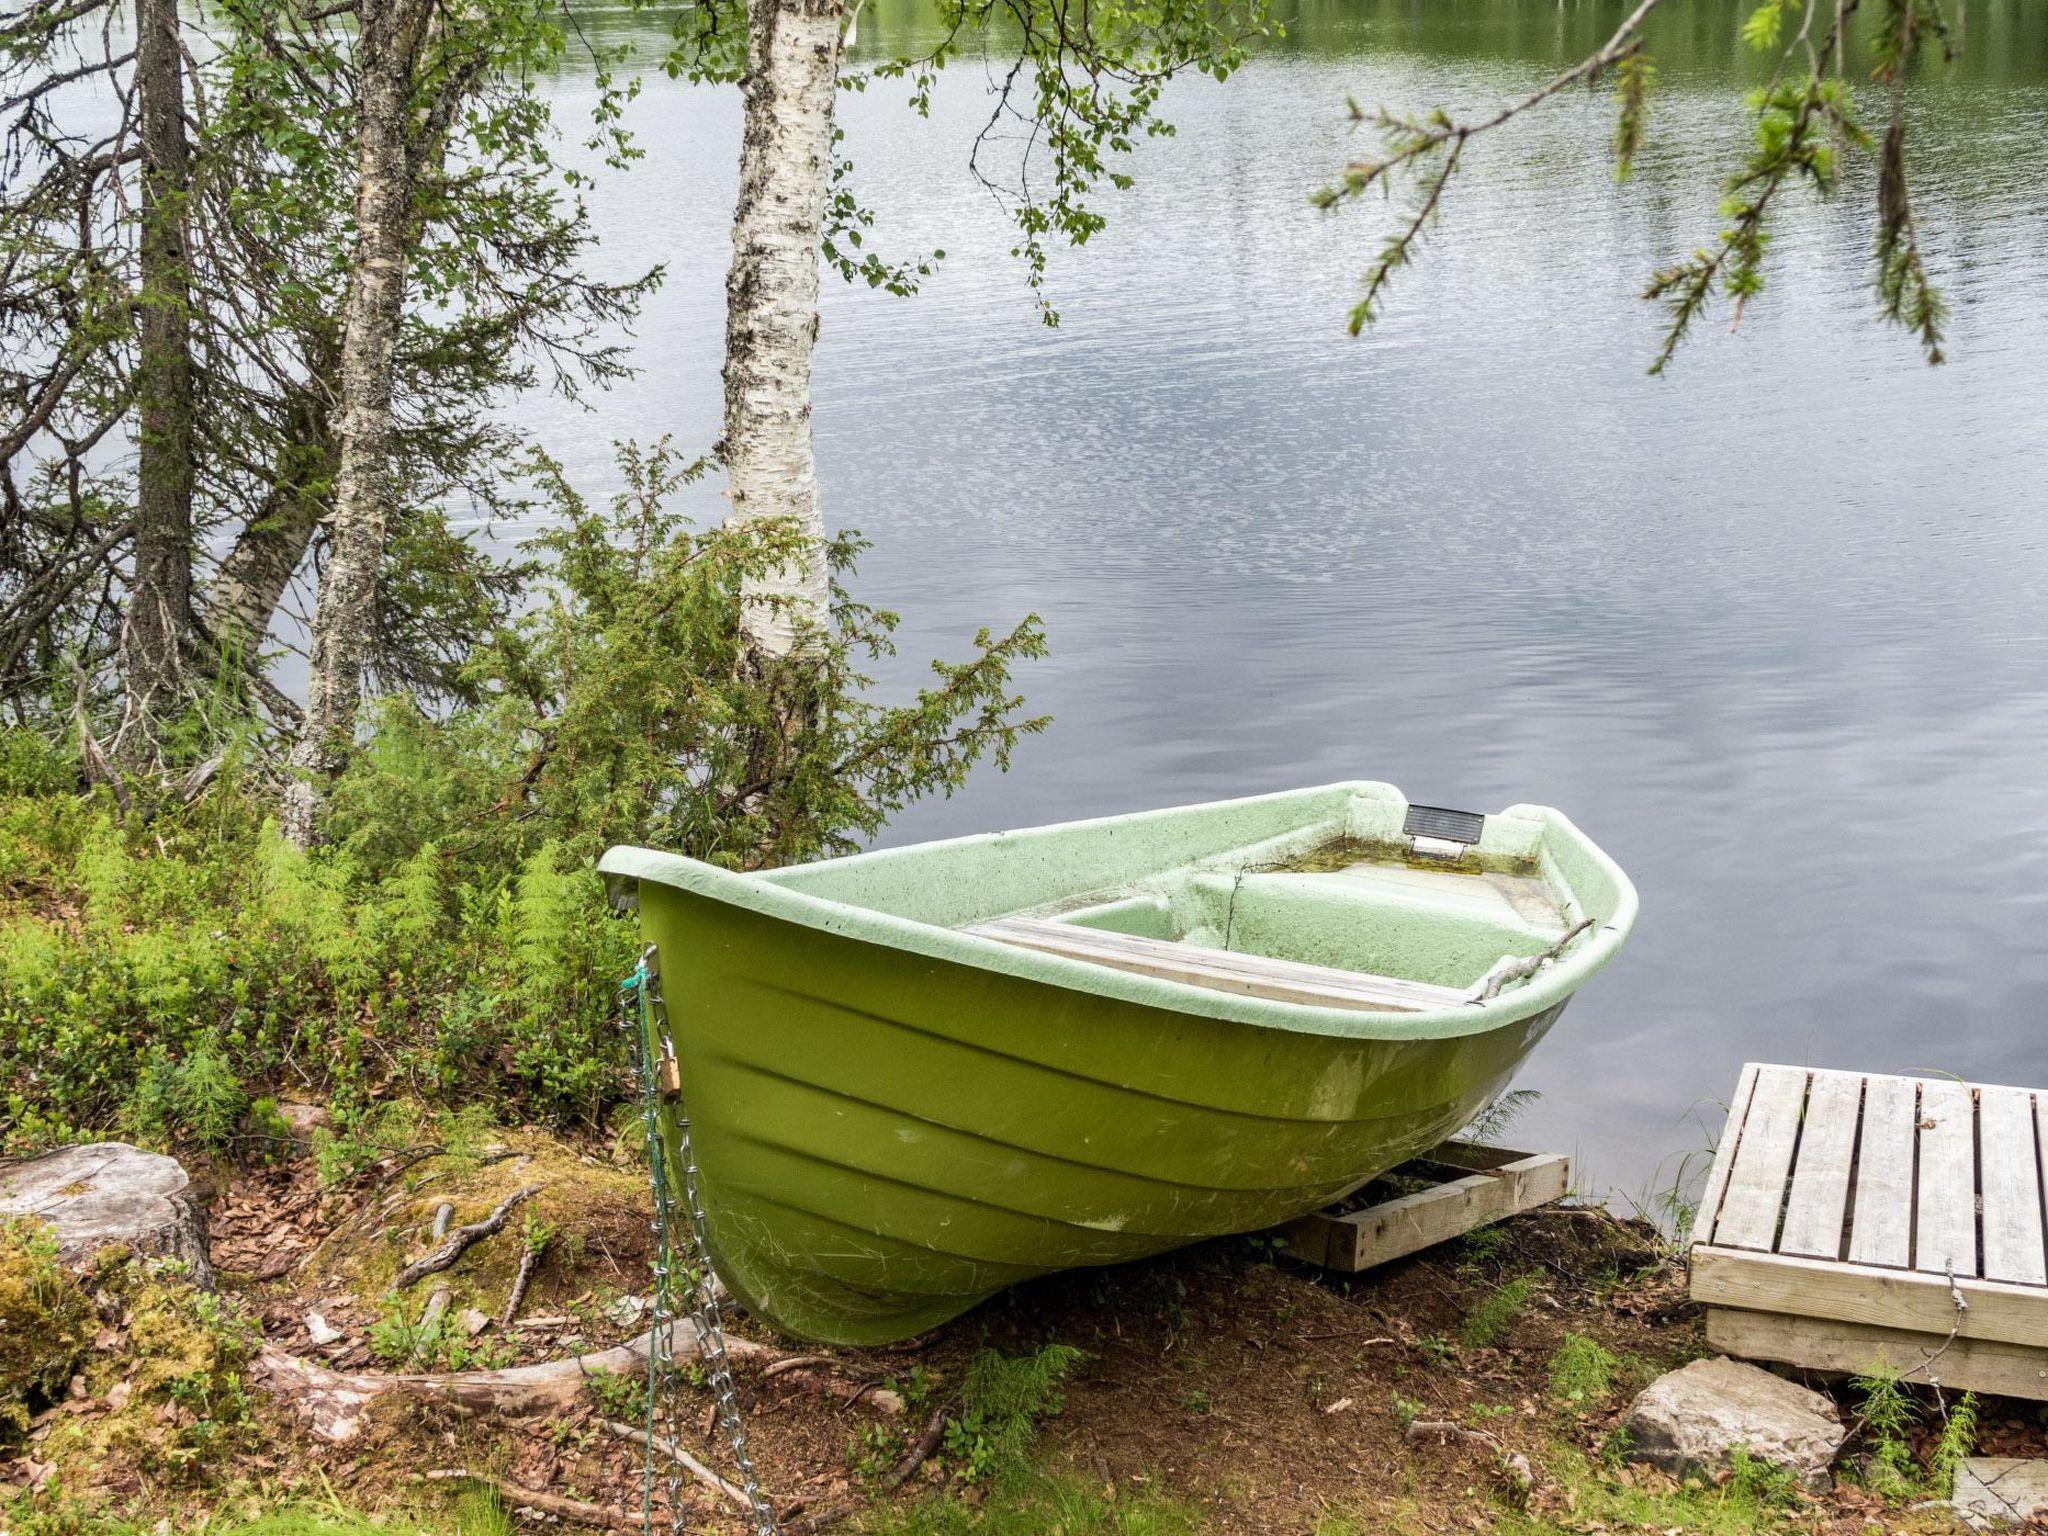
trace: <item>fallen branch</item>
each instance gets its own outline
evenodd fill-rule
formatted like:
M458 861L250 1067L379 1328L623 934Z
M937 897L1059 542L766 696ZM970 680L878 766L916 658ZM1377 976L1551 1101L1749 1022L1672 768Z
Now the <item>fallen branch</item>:
M882 1490L887 1493L893 1493L903 1485L938 1448L942 1441L948 1418L947 1408L941 1408L932 1417L919 1441L882 1481Z
M614 1421L604 1421L605 1428L616 1437L631 1441L667 1457L681 1467L700 1483L717 1492L743 1510L752 1509L745 1491L722 1477L714 1470L688 1453L666 1437L653 1435L633 1426Z
M1460 1443L1482 1445L1495 1450L1501 1449L1501 1441L1487 1432L1471 1429L1451 1421L1424 1420L1418 1419L1411 1422L1404 1433L1405 1440L1412 1445L1433 1435L1439 1442L1452 1441Z
M368 1406L388 1394L446 1402L474 1411L523 1415L560 1412L576 1402L589 1378L604 1374L631 1375L643 1372L655 1335L652 1329L630 1341L601 1352L523 1367L444 1373L366 1373L333 1371L266 1343L250 1366L250 1381L286 1401L313 1435L336 1445L350 1442L360 1434ZM905 1407L900 1393L847 1382L809 1367L792 1375L842 1402L864 1401L883 1415L900 1415ZM735 1363L762 1369L782 1357L780 1351L754 1341L727 1336L727 1353ZM701 1338L693 1320L664 1324L671 1358L688 1358L701 1352Z
M776 1360L762 1371L764 1378L771 1378L785 1373L818 1367L834 1367L839 1364L831 1356L817 1355L795 1355Z
M545 1247L544 1243L539 1246L529 1244L524 1252L508 1297L500 1325L509 1328L515 1320L522 1303L532 1275L541 1257Z
M452 1266L471 1245L501 1230L513 1209L541 1190L542 1185L531 1185L515 1192L504 1200L484 1219L453 1229L440 1245L399 1272L385 1293L388 1297L429 1274L441 1272Z
M642 1524L638 1518L568 1497L526 1487L465 1469L435 1469L423 1474L429 1481L468 1481L490 1489L505 1503L587 1526L618 1531L638 1531Z

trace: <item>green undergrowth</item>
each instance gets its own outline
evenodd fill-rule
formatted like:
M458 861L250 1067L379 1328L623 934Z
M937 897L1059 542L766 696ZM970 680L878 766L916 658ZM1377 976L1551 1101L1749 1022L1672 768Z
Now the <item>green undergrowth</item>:
M1544 1463L1544 1470L1566 1493L1570 1513L1542 1514L1503 1508L1492 1528L1494 1536L1560 1536L1591 1531L1682 1531L1688 1536L1732 1536L1808 1530L1810 1509L1802 1504L1790 1474L1738 1453L1727 1477L1718 1483L1629 1483L1572 1448L1557 1447Z
M874 1512L857 1528L867 1536L1203 1536L1211 1529L1193 1507L1157 1492L1112 1493L1100 1484L1078 1474L1040 1472L975 1504L934 1492L910 1504Z
M96 1320L84 1293L59 1266L56 1246L45 1227L22 1218L0 1222L0 1450L25 1432L34 1413L61 1397L96 1330Z
M178 1526L180 1536L512 1536L514 1526L504 1505L485 1492L464 1493L445 1510L419 1511L395 1510L372 1516L336 1503L288 1503L253 1513L213 1512ZM160 1536L164 1526L93 1512L80 1502L59 1496L21 1502L8 1512L10 1536Z
M323 798L317 847L303 854L277 834L278 746L256 723L197 731L209 756L112 783L86 761L69 704L0 734L0 1153L119 1128L221 1148L266 1133L250 1121L266 1092L284 1084L332 1102L344 1131L382 1095L496 1105L507 1118L595 1123L626 1089L615 991L638 946L637 924L613 919L595 862L608 845L638 842L745 869L856 850L912 801L957 790L979 762L1005 767L1017 742L1046 723L1024 714L1012 669L1045 651L1035 616L1005 634L984 630L905 700L879 699L865 667L894 651L895 614L858 603L841 586L863 544L843 534L823 551L832 581L829 619L787 657L767 661L744 649L742 591L811 551L800 530L773 520L697 528L670 504L706 468L661 446L621 449L612 501L588 503L544 457L529 467L540 534L526 546L534 600L505 613L465 655L444 698L384 697L363 710L357 749Z
M257 1327L232 1300L194 1287L177 1261L135 1259L119 1248L109 1249L81 1276L54 1267L49 1240L25 1222L0 1228L0 1348L10 1364L0 1388L0 1439L17 1439L40 1408L79 1400L90 1411L58 1415L34 1446L34 1457L53 1469L47 1499L61 1501L62 1491L96 1489L119 1479L175 1490L206 1486L255 1441L253 1406L243 1373L259 1342ZM25 1343L28 1369L14 1368Z

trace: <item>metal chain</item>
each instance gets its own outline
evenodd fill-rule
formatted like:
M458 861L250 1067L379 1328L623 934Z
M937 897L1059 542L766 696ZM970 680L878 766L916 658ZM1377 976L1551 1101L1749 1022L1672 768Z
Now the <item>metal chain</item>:
M698 1349L757 1536L778 1536L777 1516L763 1494L749 1451L727 1349L717 1284L705 1238L707 1223L692 1146L689 1117L660 987L656 949L650 944L620 989L621 1026L627 1032L641 1083L654 1209L655 1264L648 1366L648 1455L643 1484L643 1531L653 1531L653 1466L661 1433L657 1425L658 1405L665 1405L667 1444L681 1444L680 1393L672 1333L674 1291L679 1278L689 1281L689 1314L698 1329ZM681 1165L681 1188L690 1252L681 1277L676 1274L675 1197L659 1122L664 1099L671 1103ZM681 1474L670 1456L667 1477L671 1532L682 1532Z

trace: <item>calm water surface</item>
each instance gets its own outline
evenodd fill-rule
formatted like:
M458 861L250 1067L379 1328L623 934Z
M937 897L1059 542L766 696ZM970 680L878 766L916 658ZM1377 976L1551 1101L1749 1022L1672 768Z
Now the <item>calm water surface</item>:
M1380 214L1316 215L1303 198L1347 153L1344 101L1480 105L1526 88L1603 39L1619 11L1595 0L1339 0L1300 14L1289 37L1224 86L1192 81L1169 96L1179 137L1148 145L1103 237L1055 262L1056 331L1037 323L1002 215L964 169L988 80L978 62L950 71L930 124L882 85L843 102L849 147L885 253L949 252L925 294L907 301L828 284L814 414L829 518L873 539L857 590L906 616L889 689L915 686L924 656L961 651L978 625L1042 614L1055 650L1023 683L1056 724L1002 775L902 817L889 842L1361 777L1390 779L1418 799L1491 811L1522 799L1564 807L1631 871L1644 904L1633 944L1576 1002L1521 1079L1543 1095L1515 1134L1578 1155L1589 1188L1642 1192L1701 1143L1745 1058L2048 1083L2048 202L2037 149L2048 130L2048 14L2019 4L1969 4L1965 62L1915 95L1922 219L1954 311L1950 365L1935 371L1870 315L1866 180L1828 207L1801 200L1780 225L1771 288L1732 336L1718 316L1663 380L1644 377L1660 317L1635 297L1647 271L1712 235L1714 179L1743 142L1737 92L1753 79L1730 3L1680 5L1654 37L1664 86L1639 179L1613 185L1608 100L1576 98L1472 155L1420 266L1401 278L1385 324L1355 342L1342 329ZM738 99L657 80L635 108L646 160L592 197L608 263L670 266L639 331L642 375L589 412L538 399L519 410L590 487L609 484L608 438L670 434L694 450L714 441ZM862 47L915 34L918 18L869 3ZM589 80L565 75L546 86L569 109L591 97Z

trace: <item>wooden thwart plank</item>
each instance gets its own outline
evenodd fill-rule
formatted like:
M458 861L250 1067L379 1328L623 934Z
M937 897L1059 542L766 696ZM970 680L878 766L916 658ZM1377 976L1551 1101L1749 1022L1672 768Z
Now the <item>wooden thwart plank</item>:
M1848 1259L1854 1263L1905 1268L1911 1260L1915 1138L1918 1109L1916 1082L1904 1078L1871 1076L1866 1078Z
M1214 949L1040 919L1012 917L971 925L965 931L1014 945L1138 974L1257 997L1321 1006L1386 1011L1428 1011L1466 1006L1470 1000L1464 990L1410 980Z
M2034 1096L2023 1089L1984 1087L1978 1092L1978 1121L1981 1155L1982 1233L1982 1270L1985 1278L2024 1284L2048 1284L2048 1253L2044 1253L2040 1162L2036 1142Z
M1350 1273L1369 1269L1515 1214L1561 1199L1568 1187L1569 1159L1561 1154L1512 1154L1513 1160L1488 1171L1471 1174L1378 1205L1338 1215L1319 1212L1300 1218L1280 1229L1292 1256L1334 1271Z
M1806 1091L1808 1073L1802 1069L1761 1066L1711 1240L1715 1245L1768 1251L1774 1247Z
M1976 1228L1976 1145L1972 1095L1968 1086L1960 1082L1931 1080L1921 1084L1918 1152L1917 1201L1913 1268L1935 1275L1975 1276L1978 1272Z
M1945 1344L1946 1335L1844 1323L1839 1321L1714 1307L1707 1310L1707 1338L1710 1348L1741 1358L1780 1361L1807 1369L1861 1374L1894 1371L1907 1381L1924 1382L1932 1375L1948 1390L1967 1390L2040 1400L2048 1398L2048 1351L2001 1341L1959 1338Z
M1701 1246L1692 1249L1690 1293L1694 1300L1713 1305L1817 1317L1947 1336L1952 1327L1961 1336L2048 1348L2048 1293L2040 1288L1958 1277L1955 1287L1968 1305L1959 1318L1947 1278L1914 1270L1893 1270L1829 1261Z
M1840 1257L1863 1082L1854 1074L1815 1072L1811 1085L1778 1247L1779 1252L1831 1259Z

